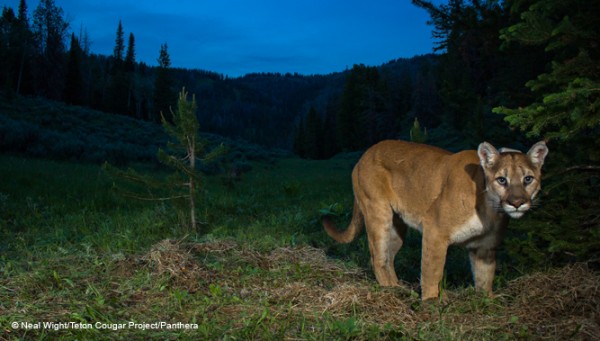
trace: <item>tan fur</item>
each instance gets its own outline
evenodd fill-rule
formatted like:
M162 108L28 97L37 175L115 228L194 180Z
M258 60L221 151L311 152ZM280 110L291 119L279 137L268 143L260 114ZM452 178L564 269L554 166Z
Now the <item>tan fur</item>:
M491 294L496 264L495 251L501 241L509 216L518 218L532 206L532 201L540 189L541 169L548 150L544 142L537 142L526 155L511 149L500 152L487 142L480 144L478 151L470 150L453 154L447 151L431 146L401 141L391 140L378 143L366 151L353 169L352 178L355 199L352 219L346 231L338 231L333 223L326 217L323 221L325 229L330 236L339 242L348 243L356 237L365 224L367 232L372 263L377 281L383 286L397 286L398 281L394 268L394 257L401 247L409 226L422 232L421 290L423 300L438 297L448 245L461 244L468 248L476 288Z

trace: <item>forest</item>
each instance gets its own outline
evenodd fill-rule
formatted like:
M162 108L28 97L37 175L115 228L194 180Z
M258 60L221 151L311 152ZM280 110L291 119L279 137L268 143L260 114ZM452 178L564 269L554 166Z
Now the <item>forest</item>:
M0 26L0 180L0 202L0 296L11 297L9 304L0 303L0 330L7 338L100 336L88 331L64 331L60 334L31 334L6 327L14 320L63 318L70 321L121 321L164 318L163 312L200 325L202 337L263 338L413 339L470 338L483 339L500 335L506 338L593 339L600 336L600 310L600 112L600 2L579 0L486 0L410 1L428 14L436 49L430 54L392 60L377 66L360 64L326 75L255 73L233 78L207 70L185 69L172 65L167 42L157 47L157 67L136 61L135 32L126 34L127 22L116 21L114 54L93 54L87 32L71 27L58 1L41 0L33 11L21 0L17 9L3 5ZM521 150L544 139L551 150L545 165L540 204L526 217L512 223L499 256L501 265L495 283L501 294L493 301L468 290L468 260L457 250L451 250L444 279L456 304L430 311L418 302L418 234L409 235L410 250L395 265L407 286L398 293L375 287L371 274L366 237L349 246L335 245L323 235L319 214L332 214L347 223L352 209L351 168L365 149L386 138L423 142L454 151L476 148L481 141ZM131 200L114 193L119 184L101 164L130 169L155 180L172 179L156 154L171 141L163 129L166 115L177 106L181 88L194 95L194 113L207 147L225 146L226 152L215 164L199 166L198 230L188 230L185 202ZM383 309L402 309L397 317L374 318ZM272 289L264 282L286 283L285 291ZM548 302L536 286L555 293ZM159 333L159 337L191 336L185 330L179 334ZM470 320L471 312L490 319ZM556 316L568 315L566 323Z

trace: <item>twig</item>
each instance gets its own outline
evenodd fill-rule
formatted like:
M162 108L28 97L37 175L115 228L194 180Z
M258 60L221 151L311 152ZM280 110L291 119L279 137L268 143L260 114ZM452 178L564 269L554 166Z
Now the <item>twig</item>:
M176 196L168 197L157 198L143 197L127 193L120 193L125 197L132 198L134 199L146 201L167 201L177 199L186 198L190 197L187 195Z
M600 166L588 165L577 165L579 166L574 166L566 168L566 169L559 173L557 174L563 174L572 171L600 171Z

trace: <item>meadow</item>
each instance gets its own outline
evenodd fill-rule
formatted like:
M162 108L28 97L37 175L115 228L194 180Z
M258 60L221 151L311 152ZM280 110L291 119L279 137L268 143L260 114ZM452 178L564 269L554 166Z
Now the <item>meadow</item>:
M530 339L590 338L598 336L599 277L582 264L521 275L501 261L496 299L484 297L470 289L470 276L464 250L452 249L444 284L449 302L430 305L421 304L418 293L419 233L411 233L407 244L398 257L397 271L404 281L400 289L379 288L370 270L365 235L350 245L337 245L323 233L319 220L321 210L338 213L340 223L347 222L352 199L349 174L356 155L317 162L288 157L267 162L252 162L252 170L231 184L218 175L205 177L200 213L201 231L188 231L178 203L131 201L113 193L112 180L98 165L7 156L0 156L0 253L0 331L3 339L129 339L133 338L236 339ZM161 170L142 165L137 166L156 177L165 176ZM69 325L35 325L42 322L73 322Z
M600 339L600 276L584 263L571 262L556 268L533 266L530 229L523 229L537 220L544 211L536 211L527 217L511 223L509 235L500 251L494 298L485 297L474 291L465 249L451 247L442 286L448 301L422 305L419 296L420 234L411 230L395 264L403 285L393 289L378 287L370 268L367 240L364 234L351 244L338 245L324 233L319 219L323 213L333 214L342 228L348 222L352 201L350 172L361 153L342 154L325 161L299 159L283 151L267 150L249 143L203 134L210 144L226 144L229 153L218 164L206 166L198 198L199 230L189 231L187 212L183 202L134 200L118 194L122 182L103 169L101 161L107 160L119 168L130 167L159 181L170 174L155 161L156 148L166 140L158 125L37 99L18 99L0 104L0 340L37 339L293 339L323 340L440 339Z

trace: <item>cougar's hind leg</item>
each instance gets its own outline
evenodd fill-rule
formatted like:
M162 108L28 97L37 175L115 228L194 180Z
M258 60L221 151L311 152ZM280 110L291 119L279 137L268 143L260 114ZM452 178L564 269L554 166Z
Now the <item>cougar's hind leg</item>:
M372 264L377 281L382 286L398 286L398 280L394 268L394 257L402 244L402 239L393 224L393 213L390 208L381 207L377 208L372 207L366 210L370 213L365 216L365 221L371 257Z
M390 240L388 250L388 256L390 260L391 264L391 273L395 279L397 276L394 267L394 261L396 255L402 247L404 243L407 233L408 227L397 214L393 214L393 218L392 222L394 227L390 231Z

